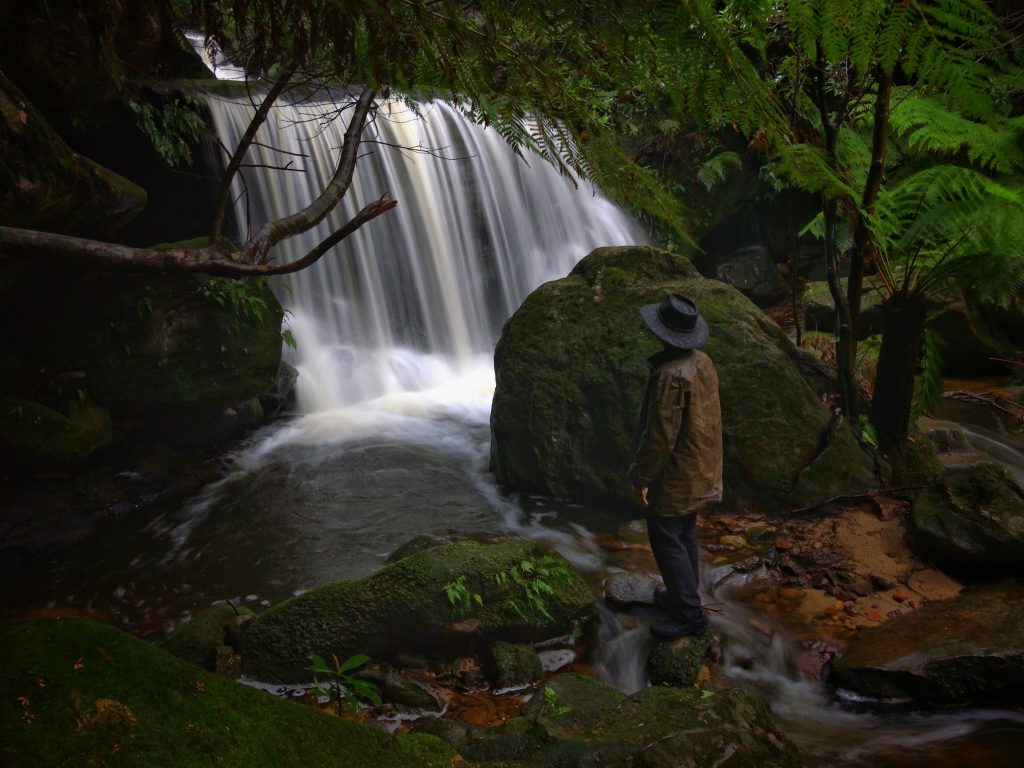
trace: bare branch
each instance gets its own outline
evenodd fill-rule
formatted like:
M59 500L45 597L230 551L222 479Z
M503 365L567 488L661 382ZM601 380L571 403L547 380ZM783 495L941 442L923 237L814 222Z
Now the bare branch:
M270 89L264 97L230 159L221 182L209 238L209 245L215 244L221 233L232 181L241 163L259 128L265 121L275 101L288 85L293 70L289 69Z
M348 191L352 179L363 129L373 106L376 91L368 87L362 91L354 109L346 132L343 146L334 175L315 201L299 212L274 221L264 223L254 236L244 244L240 253L242 261L253 264L265 264L269 259L269 251L281 240L313 228L333 210Z
M379 199L363 208L350 220L298 260L280 265L257 264L234 261L219 247L208 247L186 250L159 250L140 248L64 235L0 226L0 259L29 255L67 260L93 266L166 273L206 274L225 277L237 278L295 273L312 265L332 248L366 223L396 207L398 202L383 194Z

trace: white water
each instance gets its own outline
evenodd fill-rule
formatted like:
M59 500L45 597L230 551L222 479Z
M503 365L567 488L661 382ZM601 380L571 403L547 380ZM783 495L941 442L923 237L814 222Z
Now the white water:
M398 208L366 225L313 267L288 277L279 293L290 314L288 323L299 346L292 359L300 373L298 392L302 412L312 414L359 406L416 408L408 398L382 403L381 398L444 390L443 400L458 392L488 399L490 355L502 325L530 291L545 281L564 276L593 247L647 242L644 235L628 215L583 183L578 188L537 157L524 163L495 132L474 125L443 101L424 103L419 117L395 99L382 104L375 123L368 128L352 187L340 207L313 231L280 244L275 251L278 261L297 259L366 204L385 194L399 201ZM345 128L345 118L327 121L334 104L318 103L278 107L259 134L246 162L275 167L291 161L293 170L248 169L235 184L236 214L247 234L264 222L299 210L313 200L332 175ZM209 98L217 132L224 146L236 145L253 110L249 104Z

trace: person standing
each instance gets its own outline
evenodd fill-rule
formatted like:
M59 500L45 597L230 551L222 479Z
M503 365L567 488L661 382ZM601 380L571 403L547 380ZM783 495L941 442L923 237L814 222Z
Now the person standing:
M678 294L669 294L662 302L643 306L639 311L647 327L663 343L663 349L648 360L651 368L640 413L636 451L628 473L635 499L645 510L650 544L665 585L655 592L655 605L667 614L667 618L651 626L652 634L663 641L705 633L710 626L698 593L699 581L698 547L696 521L699 511L722 499L722 426L717 373L709 356L698 349L709 339L708 325L692 300Z

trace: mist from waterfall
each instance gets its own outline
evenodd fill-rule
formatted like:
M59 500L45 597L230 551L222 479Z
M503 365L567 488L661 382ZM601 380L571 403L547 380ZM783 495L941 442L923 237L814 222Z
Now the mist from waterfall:
M534 287L565 274L594 247L647 242L645 235L630 217L583 181L576 186L538 157L519 158L496 132L473 124L448 103L422 102L418 115L394 98L382 104L375 122L367 128L351 189L339 207L313 231L279 244L274 254L283 262L298 258L370 202L385 194L399 202L397 209L363 226L313 267L283 279L277 292L290 314L287 322L298 344L291 359L300 372L298 393L303 413L333 411L378 398L438 389L494 387L490 356L502 325ZM318 195L333 174L347 121L326 119L337 108L328 102L277 106L247 156L248 167L235 182L236 214L244 230L301 209ZM211 97L207 97L219 139L227 148L236 146L253 112L250 103ZM290 163L289 171L270 169Z

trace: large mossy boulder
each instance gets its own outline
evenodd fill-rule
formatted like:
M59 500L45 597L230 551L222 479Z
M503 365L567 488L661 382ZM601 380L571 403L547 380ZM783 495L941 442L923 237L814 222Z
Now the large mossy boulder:
M664 687L647 688L630 697L582 675L567 673L550 678L544 695L536 695L529 705L531 711L499 727L487 729L444 720L420 721L418 729L442 736L473 764L546 768L618 768L623 765L650 768L675 768L679 766L729 766L733 768L795 768L803 764L799 751L773 723L765 704L750 694L737 689L713 693Z
M988 462L964 467L949 467L944 474L942 481L921 491L914 500L911 516L913 539L918 549L941 564L956 571L969 573L1024 574L1024 492L1004 467L995 463Z
M711 327L711 337L705 349L717 366L723 412L726 505L804 506L830 497L875 486L873 464L843 421L834 419L819 397L828 384L819 362L796 347L781 329L733 287L702 278L686 257L647 247L599 248L582 260L566 278L547 283L534 291L506 324L495 354L496 386L492 410L492 462L502 485L508 490L587 499L609 504L629 503L630 488L625 476L634 446L636 423L648 370L646 358L660 347L639 319L640 306L659 301L670 291L692 296Z
M147 194L140 186L71 150L18 88L0 73L0 155L5 159L0 165L0 223L8 226L94 236L109 235L137 215L146 206Z
M482 651L490 641L531 642L566 634L592 617L596 602L581 574L568 561L536 541L512 538L496 544L483 544L469 540L421 551L390 564L365 579L331 582L274 606L256 618L245 632L242 655L244 673L261 680L291 682L310 681L309 656L313 653L329 659L331 653L342 659L361 652L376 660L385 660L404 650L441 656Z
M260 279L238 281L202 276L156 276L90 271L46 272L32 270L0 288L1 314L7 327L18 327L26 316L34 321L11 339L8 353L18 361L8 379L0 381L0 391L34 400L60 390L67 398L80 395L110 411L121 430L175 443L199 443L214 440L219 427L216 417L225 409L253 399L272 387L278 374L282 345L280 331L283 310L267 283Z
M844 654L834 662L830 682L842 688L882 701L934 705L946 707L970 704L1001 704L1019 706L1024 688L1024 587L1019 581L968 589L953 599L925 605L875 627L863 628Z
M360 765L364 768L399 768L459 765L462 759L445 743L428 735L394 736L381 729L334 717L212 675L110 626L84 619L0 621L0 643L4 656L0 674L0 763L9 768L44 768L60 766L90 766L172 768L277 766L299 768Z

